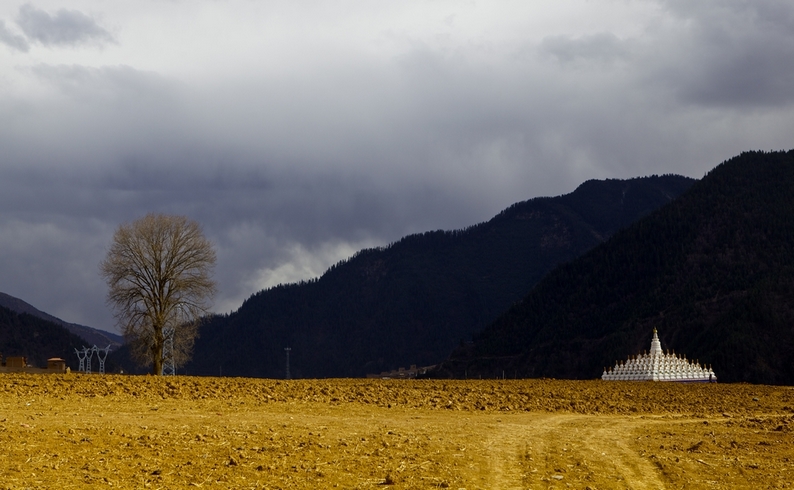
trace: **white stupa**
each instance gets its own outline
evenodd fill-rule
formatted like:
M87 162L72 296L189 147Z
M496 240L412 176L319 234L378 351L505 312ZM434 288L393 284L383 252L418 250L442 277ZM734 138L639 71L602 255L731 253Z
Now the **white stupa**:
M601 379L611 381L662 381L685 382L717 382L717 377L710 367L707 369L696 362L689 361L683 356L679 356L673 353L663 353L656 329L654 329L650 352L633 357L630 356L626 362L618 361L612 369L604 370Z

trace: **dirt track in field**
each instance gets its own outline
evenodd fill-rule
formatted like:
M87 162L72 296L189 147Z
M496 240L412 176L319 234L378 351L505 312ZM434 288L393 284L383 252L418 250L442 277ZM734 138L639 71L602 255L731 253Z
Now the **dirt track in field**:
M794 389L787 387L543 380L495 381L302 380L286 381L227 378L165 378L88 375L40 375L2 374L0 384L0 488L405 488L504 489L577 488L581 489L736 488L792 488L794 470Z

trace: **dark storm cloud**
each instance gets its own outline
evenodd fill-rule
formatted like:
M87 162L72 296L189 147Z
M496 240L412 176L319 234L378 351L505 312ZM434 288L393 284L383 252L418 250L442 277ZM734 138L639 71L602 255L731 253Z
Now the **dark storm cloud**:
M445 178L410 169L428 161L427 153L411 141L424 122L415 118L393 124L375 116L380 109L393 110L393 105L370 107L353 97L342 100L297 97L284 86L266 85L256 90L197 93L161 76L124 67L94 68L72 65L36 65L28 70L51 93L44 104L29 104L16 109L15 119L46 130L47 136L44 146L35 132L14 133L19 125L9 125L0 132L0 142L7 153L23 156L16 166L7 165L0 186L0 205L18 225L9 240L40 243L38 247L15 246L21 256L25 249L56 256L81 253L70 248L68 253L55 251L71 241L56 239L59 232L76 237L69 220L81 217L97 225L89 231L98 242L108 242L114 226L152 211L183 214L201 222L218 249L219 307L228 309L262 286L259 272L272 270L265 283L312 277L334 262L366 245L383 245L410 232L469 225L472 215L487 217L477 200L451 182L466 179L451 174ZM22 259L4 276L7 283L30 288L4 291L33 301L39 291L24 275L33 273ZM103 311L104 286L92 279L83 290L62 291L61 303L80 302L92 297L95 305L85 311ZM103 251L86 246L84 259L93 274ZM46 248L39 226L25 227L26 222L49 223ZM456 118L433 115L438 132ZM280 270L282 263L307 263L305 270ZM476 120L459 107L455 112L471 126ZM336 106L328 113L316 112L316 106ZM368 138L373 132L381 134L377 147ZM445 104L453 108L455 97L447 97ZM343 86L346 80L324 80ZM109 318L91 322L108 325Z
M61 45L71 46L80 44L95 43L101 45L115 42L113 36L93 19L79 11L73 10L60 9L52 15L45 11L38 9L31 4L24 4L20 8L16 22L29 39L40 43L46 46Z
M0 19L0 43L4 44L19 51L25 52L29 51L30 46L25 38L8 30L4 21Z

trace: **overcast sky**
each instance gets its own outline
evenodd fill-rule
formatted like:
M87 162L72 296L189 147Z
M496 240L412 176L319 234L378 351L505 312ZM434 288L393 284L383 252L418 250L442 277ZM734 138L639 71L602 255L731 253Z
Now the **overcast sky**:
M538 196L568 193L584 180L675 173L698 178L722 161L745 150L794 148L794 4L789 0L757 0L351 1L146 1L58 0L0 4L0 289L65 320L114 331L98 268L117 226L152 211L183 214L199 221L218 251L216 312L230 312L261 288L314 277L360 248L387 244L407 234L434 229L455 229L484 221L512 203Z

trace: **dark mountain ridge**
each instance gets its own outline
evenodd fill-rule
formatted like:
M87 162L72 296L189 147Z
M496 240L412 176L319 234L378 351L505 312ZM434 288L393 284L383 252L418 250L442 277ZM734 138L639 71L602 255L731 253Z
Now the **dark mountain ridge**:
M65 328L74 334L86 340L86 345L90 347L94 345L98 347L103 348L110 345L112 350L115 350L123 344L123 337L117 334L78 324L66 322L45 312L41 311L24 301L20 299L4 293L0 292L0 305L15 312L28 314L61 326Z
M517 304L475 337L473 343L457 349L436 373L440 376L527 377L596 378L617 360L648 349L653 327L658 329L663 347L712 365L721 381L794 385L794 255L794 150L786 152L746 152L719 165L678 199L618 233L583 256L554 270Z
M48 321L27 313L19 313L0 305L0 352L5 360L8 356L20 356L27 357L30 364L36 367L47 367L47 358L56 357L63 358L72 369L76 368L77 360L74 349L83 347L87 343L84 339L72 333L61 325Z
M253 294L235 313L209 317L201 329L192 360L184 369L187 374L283 377L285 370L285 347L291 347L291 371L295 377L349 377L395 369L401 366L434 364L448 355L456 345L482 329L526 293L551 269L584 253L624 227L675 198L691 186L694 179L670 175L621 180L587 181L570 194L552 198L539 198L515 204L487 222L456 231L435 231L408 236L386 247L364 250L330 268L320 279L276 287Z

